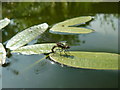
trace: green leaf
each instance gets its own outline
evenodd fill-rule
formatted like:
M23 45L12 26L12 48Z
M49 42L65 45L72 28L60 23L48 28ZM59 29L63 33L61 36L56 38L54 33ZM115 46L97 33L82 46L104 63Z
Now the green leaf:
M73 34L77 34L86 33L90 33L94 31L91 29L76 27L72 27L72 25L81 24L82 24L91 20L93 18L91 16L87 16L85 17L79 17L67 20L59 23L53 26L50 30L50 32L55 33L59 33L68 34L72 33Z
M10 20L7 18L0 20L0 30L6 26L10 23Z
M64 21L59 23L59 25L69 26L78 24L82 24L91 20L92 20L93 17L89 16L85 16L83 17L78 17L70 19Z
M38 36L40 35L47 30L48 26L48 24L47 23L43 23L43 24L36 25L24 30L24 31L21 32L17 34L12 38L9 40L6 46L8 48L11 50L14 50L28 43L33 40Z
M87 33L90 33L94 31L92 29L87 29L87 28L79 28L79 27L76 28L76 27L54 27L52 28L52 31L50 31L51 33L57 33L57 34L87 34ZM51 29L50 30L51 30Z
M12 53L17 53L24 54L28 55L35 54L47 53L51 52L51 48L55 45L57 44L53 43L44 43L46 44L41 44L29 45L22 47L19 48L11 52Z
M65 55L64 52L61 56L59 53L51 54L50 53L50 58L56 62L69 66L79 68L94 69L99 69L103 70L101 69L113 70L117 70L118 68L118 56L120 55L112 53L95 52L88 52L76 51L72 51L67 54L69 55Z
M3 47L2 43L0 43L0 65L4 64L6 60L6 52L4 46Z

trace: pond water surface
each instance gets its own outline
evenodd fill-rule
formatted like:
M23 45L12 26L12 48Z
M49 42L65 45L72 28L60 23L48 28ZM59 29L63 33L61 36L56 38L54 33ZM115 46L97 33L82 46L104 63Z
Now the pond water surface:
M88 27L93 29L96 31L93 33L88 34L70 35L65 35L53 34L48 31L50 30L48 30L36 39L29 43L29 44L44 43L52 42L67 41L69 45L70 45L72 50L90 51L107 52L118 53L118 20L119 16L118 11L118 3L94 3L86 2L88 3L78 2L72 2L54 3L31 2L7 3L3 2L2 5L2 18L7 17L11 19L11 23L6 27L4 29L2 33L2 41L5 46L7 42L7 41L19 32L33 25L35 25L46 22L47 23L51 26L61 21L71 18L81 16L93 16L94 18L95 19L83 26ZM46 59L40 62L27 70L24 70L28 67L40 59L44 57L44 55L31 55L27 56L27 55L12 54L11 56L6 59L10 60L10 64L7 66L2 68L2 87L5 88L107 88L117 88L118 86L118 71L114 70L100 70L80 69L72 68L61 65L53 62L48 59Z

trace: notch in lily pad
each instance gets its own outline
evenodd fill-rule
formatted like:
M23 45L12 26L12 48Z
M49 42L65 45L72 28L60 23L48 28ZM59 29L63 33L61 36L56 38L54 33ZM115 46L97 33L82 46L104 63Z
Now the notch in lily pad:
M66 20L62 22L55 24L50 30L51 33L62 34L86 34L91 33L95 30L91 29L82 27L75 27L72 25L76 25L80 24L78 25L85 24L87 22L92 20L94 18L90 16L85 16L83 17L78 17Z

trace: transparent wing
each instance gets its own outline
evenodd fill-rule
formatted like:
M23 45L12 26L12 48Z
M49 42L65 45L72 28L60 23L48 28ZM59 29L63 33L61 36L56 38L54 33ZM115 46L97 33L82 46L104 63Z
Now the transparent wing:
M66 45L67 41L61 41L58 43L61 43L65 45Z

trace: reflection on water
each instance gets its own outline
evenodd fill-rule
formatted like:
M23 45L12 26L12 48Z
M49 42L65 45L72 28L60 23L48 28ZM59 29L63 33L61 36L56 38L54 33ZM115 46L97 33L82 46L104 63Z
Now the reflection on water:
M0 1L0 21L2 18L2 13L1 15L2 11L2 3ZM0 29L0 44L2 41L2 31Z
M0 89L2 89L2 67L0 67ZM0 21L2 18L2 13L1 15L2 11L2 2L0 2ZM2 41L2 31L0 29L0 44Z
M95 20L91 22L90 21L89 27L92 27L95 31L96 32L86 35L79 35L79 40L84 41L84 43L81 43L80 41L80 45L74 46L70 49L74 50L91 51L96 51L111 52L118 53L118 19L117 15L113 16L113 14L98 14L95 16ZM111 18L112 19L111 24L110 22ZM107 23L108 21L109 23Z
M37 64L34 69L34 71L36 74L39 74L46 71L46 70L49 70L49 67L47 67L50 64L50 61L46 60L40 62L40 63ZM51 62L52 62L52 61Z
M71 18L81 16L91 16L95 17L93 21L89 22L85 27L89 27L95 30L95 32L93 33L88 34L72 35L65 35L53 34L48 31L48 30L40 36L28 44L42 43L51 42L67 41L69 45L70 45L72 50L93 51L98 51L111 52L118 53L118 20L119 16L118 11L118 3L97 3L69 2L60 3L52 2L47 3L41 2L33 2L15 3L7 2L2 4L3 6L2 14L3 18L7 17L11 19L11 23L6 27L4 28L2 34L4 46L7 42L7 41L17 33L33 25L38 24L45 22L47 22L51 28L54 24L55 24L61 21ZM117 71L101 70L76 69L74 68L67 67L65 66L61 67L61 65L54 63L50 60L46 59L38 63L23 73L20 73L23 71L28 67L44 57L43 55L31 55L29 56L12 54L8 59L9 59L10 63L7 67L3 67L3 83L3 87L6 88L68 88L66 87L73 88L78 88L76 87L85 88L89 88L110 87L108 88L114 87L118 87L118 83L117 82L118 80L117 75L118 77Z

